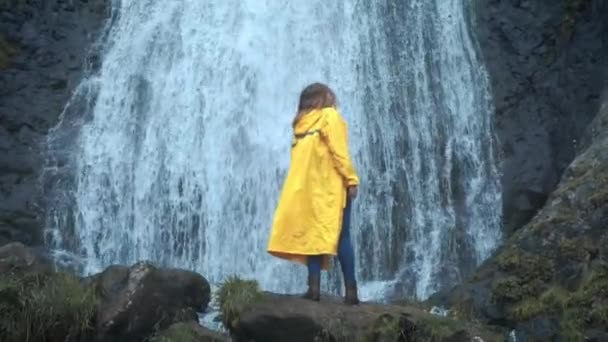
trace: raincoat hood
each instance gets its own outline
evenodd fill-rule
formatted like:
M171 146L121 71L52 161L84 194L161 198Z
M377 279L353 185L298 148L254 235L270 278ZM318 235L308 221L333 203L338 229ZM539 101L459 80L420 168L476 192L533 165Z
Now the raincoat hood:
M301 117L296 124L294 128L294 134L300 134L306 132L320 125L322 120L326 113L323 109L316 109L309 112Z

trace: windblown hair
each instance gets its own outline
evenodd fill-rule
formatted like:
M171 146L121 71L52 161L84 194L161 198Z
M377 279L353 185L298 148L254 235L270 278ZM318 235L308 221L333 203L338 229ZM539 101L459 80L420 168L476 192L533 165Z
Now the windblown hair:
M335 94L327 85L320 83L314 83L306 87L302 92L301 91L297 112L292 124L294 128L302 117L311 111L316 109L320 109L328 107L335 107L337 103Z

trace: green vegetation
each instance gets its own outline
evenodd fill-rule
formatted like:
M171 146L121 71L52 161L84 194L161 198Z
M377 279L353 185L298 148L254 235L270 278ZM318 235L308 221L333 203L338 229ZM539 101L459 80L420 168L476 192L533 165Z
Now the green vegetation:
M464 328L464 323L448 318L436 316L429 316L419 318L417 325L417 335L421 340L428 341L441 341L445 338L452 336Z
M14 7L20 7L27 3L27 0L0 0L0 9L4 9Z
M565 302L568 296L567 291L557 287L552 287L541 295L539 298L527 298L514 306L512 312L512 316L518 321L524 321L542 314L552 315L561 313L564 308Z
M16 47L9 43L1 33L0 35L0 70L7 68L10 64L11 59L17 52L17 51Z
M407 340L406 333L402 329L400 318L388 313L379 316L368 329L368 331L362 332L348 323L341 317L331 317L325 323L325 328L315 337L315 342L357 342L380 341L394 341Z
M222 285L215 295L215 298L219 306L222 321L226 327L234 327L238 325L240 313L249 305L262 298L262 295L258 283L255 281L243 280L237 277L229 277Z
M564 0L564 14L562 18L561 27L561 38L565 40L569 40L574 32L574 28L579 17L582 12L591 4L592 0Z
M576 292L572 293L565 302L565 318L569 318L566 323L571 327L584 328L585 325L596 326L608 326L608 265L603 265L592 271L588 278L585 282Z
M201 341L216 342L220 342L225 340L218 336L217 338L212 336L201 336L197 331L196 322L181 322L172 325L167 329L161 332L152 338L151 337L150 342L194 342Z
M497 280L493 285L492 299L494 303L511 302L517 302L528 297L533 297L539 295L546 288L546 283L551 280L554 267L551 259L535 255L530 254L515 248L504 250L497 258L497 264L500 271L508 273L507 277Z
M90 329L90 323L95 313L98 300L93 289L83 286L78 279L70 275L62 273L26 273L22 274L6 273L0 276L0 340L10 342L18 342L41 341L51 337L75 337L81 335Z
M539 292L535 291L528 291L529 284L522 282L520 278L514 277L508 277L498 282L494 289L494 298L508 304L513 304L508 307L509 318L514 321L523 322L541 316L555 317L561 323L561 335L569 341L583 341L583 331L590 328L608 326L608 265L599 265L592 269L580 287L575 291L569 292L555 284ZM571 245L566 241L567 246Z
M159 334L150 341L154 342L193 342L197 341L197 335L188 325L184 324L180 324L179 326L173 326Z

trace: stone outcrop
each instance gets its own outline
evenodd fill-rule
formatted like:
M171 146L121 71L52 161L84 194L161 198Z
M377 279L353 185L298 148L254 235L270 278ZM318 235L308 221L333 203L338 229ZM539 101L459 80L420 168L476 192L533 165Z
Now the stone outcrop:
M496 111L495 127L502 150L502 175L505 227L508 233L519 228L533 217L554 190L563 172L574 158L582 136L595 114L608 60L608 2L601 0L537 0L495 1L479 0L474 2L475 22L474 28L489 74Z
M296 296L279 295L259 292L256 282L230 279L219 289L218 296L222 320L227 329L231 332L232 340L238 342L268 342L291 341L295 342L336 341L370 342L381 341L385 342L394 341L451 341L455 342L478 341L496 341L502 338L501 334L483 329L475 325L433 315L414 305L388 305L365 303L354 306L347 306L338 298L323 297L320 302L309 301Z
M70 96L84 73L96 64L93 44L99 39L99 34L109 13L109 0L31 0L27 1L13 0L1 0L0 5L0 245L12 241L19 241L33 246L41 242L41 231L45 208L38 179L43 170L46 133L58 123L59 117Z
M97 311L96 322L96 341L134 341L150 335L156 330L166 328L174 322L197 320L197 313L205 310L210 300L210 287L207 281L199 274L183 270L173 269L160 269L146 263L140 263L131 267L117 266L110 267L100 274L90 279L100 297L101 302Z
M601 100L600 111L589 127L581 145L581 152L566 170L556 191L551 194L546 204L528 224L516 232L493 257L484 264L466 283L447 293L437 295L430 301L450 305L455 313L466 318L477 317L487 322L513 328L518 336L531 340L601 341L608 340L608 215L608 86Z

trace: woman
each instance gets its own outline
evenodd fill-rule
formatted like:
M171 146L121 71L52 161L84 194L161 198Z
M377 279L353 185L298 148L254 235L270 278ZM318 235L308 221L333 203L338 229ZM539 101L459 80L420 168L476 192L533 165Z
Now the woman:
M349 154L347 138L347 125L337 110L335 93L328 87L318 82L305 88L301 94L297 113L293 122L294 137L291 150L291 164L276 211L267 252L277 257L306 264L308 268L308 290L304 297L317 302L320 298L320 272L329 268L330 257L338 255L345 283L345 303L353 305L359 303L356 283L354 254L350 236L350 221L351 201L356 197L359 181Z

